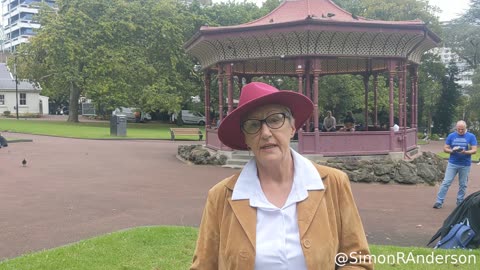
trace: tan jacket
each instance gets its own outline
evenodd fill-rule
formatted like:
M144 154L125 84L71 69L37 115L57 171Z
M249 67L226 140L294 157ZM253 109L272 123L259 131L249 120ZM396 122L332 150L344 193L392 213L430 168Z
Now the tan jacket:
M300 239L308 270L353 269L373 269L373 264L365 263L365 258L357 255L366 255L370 254L360 217L351 192L348 176L339 170L315 164L324 183L325 190L317 190L309 191L308 198L297 204L297 210ZM222 181L213 187L209 192L203 215L191 270L253 270L255 261L256 231L256 208L250 207L249 200L231 200L232 192L239 175L238 173ZM335 256L340 253L353 254L349 259L352 263L347 263L342 267L335 267Z

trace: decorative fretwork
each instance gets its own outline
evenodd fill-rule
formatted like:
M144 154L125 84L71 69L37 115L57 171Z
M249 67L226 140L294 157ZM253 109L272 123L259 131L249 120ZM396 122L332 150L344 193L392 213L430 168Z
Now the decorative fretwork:
M338 71L339 73L360 72L366 68L360 62L368 58L407 58L411 61L418 63L423 52L435 46L435 43L428 39L425 39L423 33L419 32L417 34L407 33L360 32L292 31L285 33L272 33L251 35L247 34L238 35L234 37L211 39L201 41L189 51L195 55L203 67L210 67L218 63L227 62L257 61L252 67L245 66L245 72L253 74L264 71L273 74L284 74L293 68L285 66L285 59L304 57L313 57L328 58L327 68L322 71L327 73ZM356 58L360 59L353 62L347 58ZM256 60L262 60L267 62L259 62Z

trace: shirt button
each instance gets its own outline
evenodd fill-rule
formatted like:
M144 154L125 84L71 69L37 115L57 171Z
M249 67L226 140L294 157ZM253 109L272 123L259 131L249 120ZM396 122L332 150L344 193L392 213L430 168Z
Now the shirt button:
M303 244L306 249L307 247L307 249L311 247L311 241L308 239L307 239L303 241Z

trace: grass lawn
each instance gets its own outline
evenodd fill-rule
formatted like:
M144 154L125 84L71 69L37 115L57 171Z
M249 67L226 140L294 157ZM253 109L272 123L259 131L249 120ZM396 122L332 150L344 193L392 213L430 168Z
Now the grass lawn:
M188 269L191 261L197 234L197 228L181 227L163 227L142 227L110 234L86 240L70 245L27 255L0 262L0 270L82 270L141 270L177 270ZM434 256L462 256L457 259L466 261L470 259L470 264L459 263L455 264L449 263L435 265L407 263L377 263L375 269L427 270L460 269L470 270L479 268L473 262L480 264L480 250L469 251L465 250L436 250ZM405 254L405 262L409 256L416 256L423 255L426 259L434 250L425 248L383 246L371 245L372 254L377 255L378 261L383 257L392 256L400 252Z
M450 155L449 153L441 152L436 154L441 158L446 159L448 159ZM472 162L478 162L480 158L480 154L477 150L477 153L473 155L472 156Z
M22 120L10 119L0 119L0 131L6 131L31 134L57 136L64 137L90 139L120 139L124 138L129 139L170 139L170 128L179 126L169 124L157 123L127 123L127 137L120 137L110 136L110 129L109 122L87 122L73 123L61 121ZM198 136L181 136L177 139L192 140L198 140ZM205 136L205 132L204 127L186 125L182 127L199 127Z

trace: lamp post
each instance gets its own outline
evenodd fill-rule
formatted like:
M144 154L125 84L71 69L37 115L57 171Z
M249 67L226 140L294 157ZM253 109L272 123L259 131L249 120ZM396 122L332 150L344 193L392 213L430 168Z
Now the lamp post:
M18 98L19 100L18 93L18 79L16 67L17 65L17 57L15 54L14 59L14 65L15 81L16 99L16 118L18 121L19 117L19 105Z

